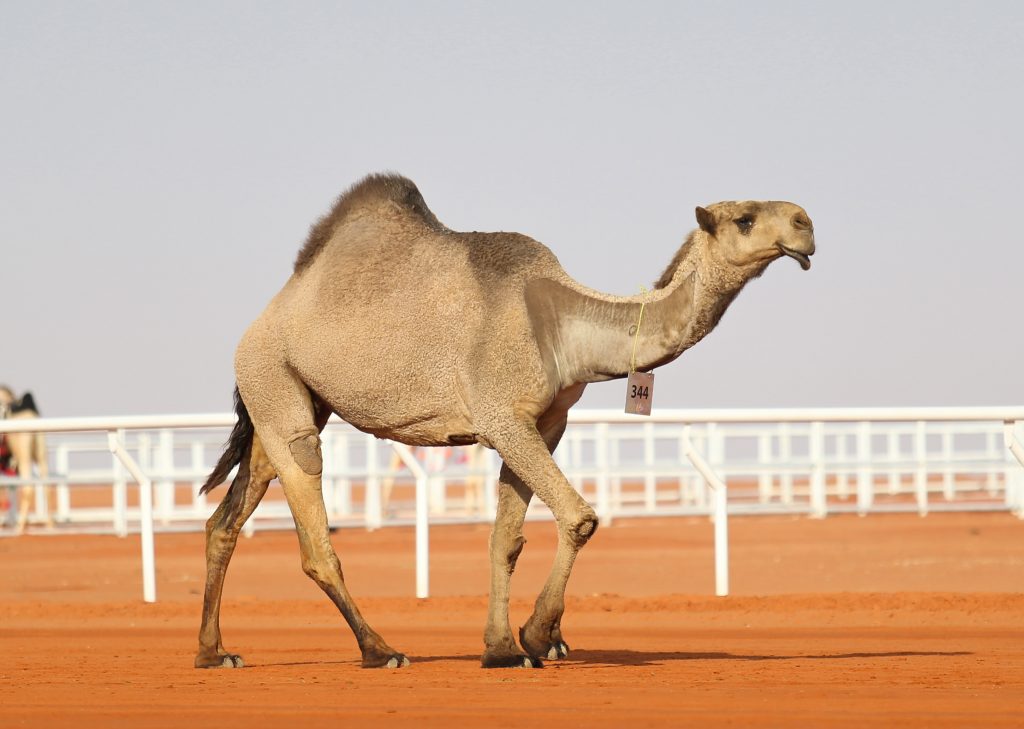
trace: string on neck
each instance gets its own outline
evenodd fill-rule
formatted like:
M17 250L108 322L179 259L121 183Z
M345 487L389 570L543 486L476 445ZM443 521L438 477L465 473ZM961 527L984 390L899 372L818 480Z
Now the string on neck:
M640 329L641 326L646 302L642 300L637 324L636 325L634 333L634 340L632 348L629 371L631 375L633 373L637 370L635 364L636 358L636 353ZM647 291L646 287L640 286L641 294L646 295Z

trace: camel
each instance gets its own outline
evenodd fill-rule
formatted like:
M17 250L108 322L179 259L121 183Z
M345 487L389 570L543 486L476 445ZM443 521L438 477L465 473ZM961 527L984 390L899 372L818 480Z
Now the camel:
M27 481L33 477L33 465L35 465L40 480L45 482L49 475L44 433L18 432L6 435L9 448L20 479L24 482L20 490L18 499L19 503L15 534L24 534L34 497L34 485ZM0 385L0 419L31 419L39 417L33 398L28 392L16 401L13 391L9 387ZM46 510L46 528L53 529L52 510Z
M560 472L552 456L566 426L567 413L589 383L626 377L632 368L644 373L672 361L711 332L742 287L780 257L793 257L806 271L815 248L812 222L803 208L788 202L723 202L695 209L699 228L689 235L651 291L637 296L613 296L590 289L570 278L548 247L520 233L453 232L434 217L414 183L400 175L371 175L349 189L311 230L285 285L243 335L235 355L237 419L224 452L201 490L209 491L240 465L227 493L207 524L207 575L196 667L241 667L244 660L223 647L219 619L224 576L239 533L275 475L279 477L296 525L303 571L333 600L355 635L364 667L404 667L410 662L368 625L348 592L337 555L331 545L321 487L320 433L332 412L362 431L413 446L483 444L502 457L496 517L489 542L490 592L481 664L485 667L536 667L569 654L561 628L566 587L575 558L599 526L595 512ZM556 520L558 540L553 567L516 642L508 618L510 578L525 542L521 525L533 494L548 506Z

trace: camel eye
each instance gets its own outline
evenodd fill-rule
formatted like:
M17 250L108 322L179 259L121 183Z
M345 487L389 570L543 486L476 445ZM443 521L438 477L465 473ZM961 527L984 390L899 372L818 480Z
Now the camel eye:
M741 233L745 235L749 233L754 224L754 218L750 216L744 216L735 220L734 222Z

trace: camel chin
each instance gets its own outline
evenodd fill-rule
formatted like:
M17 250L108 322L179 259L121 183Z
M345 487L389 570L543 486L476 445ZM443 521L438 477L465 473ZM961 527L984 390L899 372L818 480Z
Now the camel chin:
M785 246L781 244L778 244L778 248L783 254L792 258L797 261L803 270L809 270L811 266L811 262L808 255Z

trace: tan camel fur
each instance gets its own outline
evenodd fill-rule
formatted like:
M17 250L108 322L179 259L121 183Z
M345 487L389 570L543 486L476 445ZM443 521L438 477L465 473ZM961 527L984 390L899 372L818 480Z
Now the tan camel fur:
M303 568L337 606L356 635L364 666L405 666L409 662L366 624L348 593L329 535L321 488L320 431L333 411L360 430L411 445L439 446L480 443L502 456L496 520L490 541L491 585L482 664L486 667L530 667L568 653L561 629L565 588L577 553L597 529L596 514L560 472L551 455L564 431L568 411L589 383L627 376L641 301L646 305L636 353L637 370L647 371L671 361L713 330L733 297L774 260L788 254L806 269L815 247L811 221L801 207L787 202L727 202L696 209L700 228L690 235L652 291L640 296L612 296L586 288L567 276L548 247L517 233L452 232L440 223L428 209L415 185L401 176L370 176L350 189L312 230L287 283L243 336L235 356L237 422L225 452L203 489L221 483L236 462L241 466L225 498L207 524L207 582L196 667L241 666L241 659L222 648L219 609L225 571L241 528L277 474L296 522ZM528 503L535 493L551 510L557 522L558 542L554 565L516 644L508 618L509 580L523 545L522 526Z
M7 434L8 445L17 468L19 479L26 482L33 477L33 465L35 465L40 480L48 479L48 463L44 433L15 432ZM35 495L35 484L25 483L19 491L19 505L15 533L20 535L25 531ZM32 410L22 410L16 413L10 412L10 407L15 400L14 394L7 386L0 386L0 418L9 419L31 419L38 418L39 414ZM46 528L53 529L52 510L48 509L46 513ZM47 493L52 489L46 488Z

